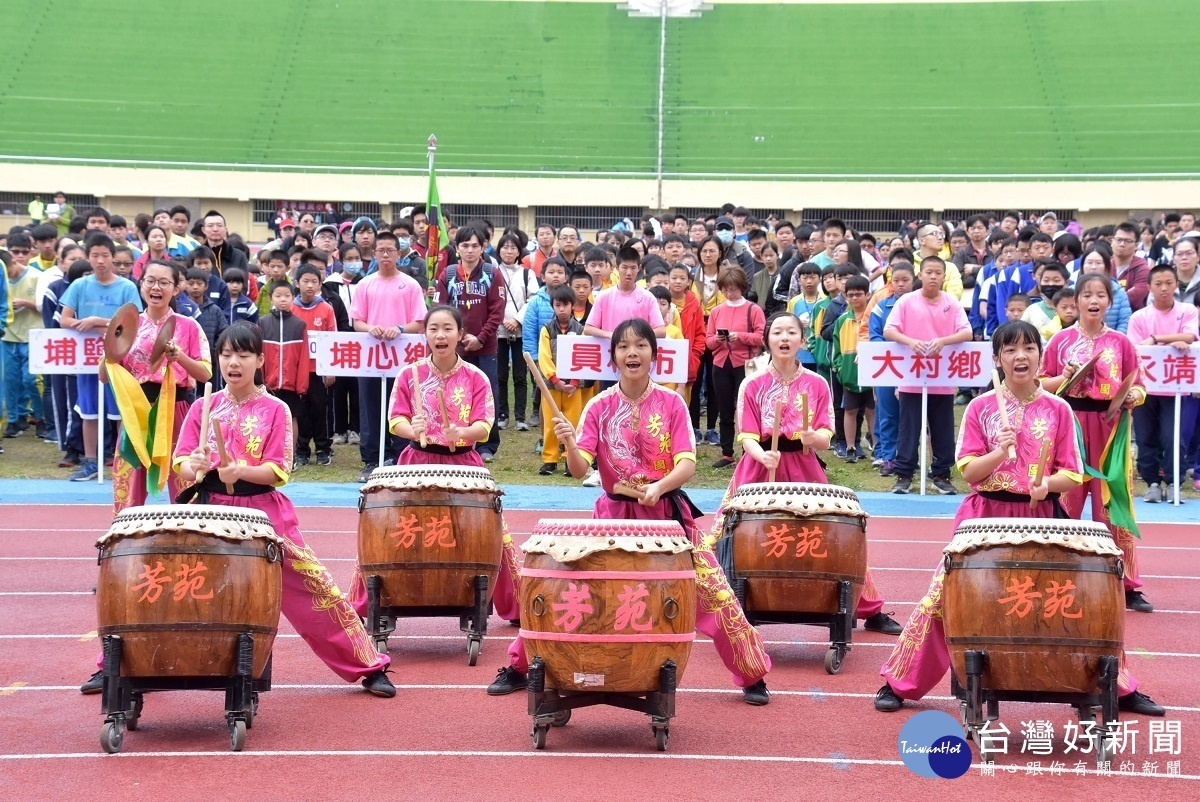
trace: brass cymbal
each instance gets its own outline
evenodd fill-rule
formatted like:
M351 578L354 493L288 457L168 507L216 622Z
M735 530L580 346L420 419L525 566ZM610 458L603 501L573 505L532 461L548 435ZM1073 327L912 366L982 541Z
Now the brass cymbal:
M160 366L160 362L163 356L171 342L176 328L176 318L173 314L167 320L160 329L150 355L150 363L153 370L157 370Z
M105 333L104 344L104 351L106 362L119 363L129 352L134 344L139 324L139 311L136 305L132 303L127 303L119 308L110 320Z

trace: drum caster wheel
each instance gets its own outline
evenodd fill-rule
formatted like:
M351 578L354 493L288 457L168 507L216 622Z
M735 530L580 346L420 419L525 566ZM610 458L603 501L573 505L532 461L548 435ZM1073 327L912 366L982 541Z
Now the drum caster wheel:
M471 639L468 642L467 649L469 666L475 666L481 651L481 641Z
M843 652L836 648L832 648L827 651L824 661L824 667L827 673L831 675L835 675L839 673L842 667L843 657Z
M547 736L550 725L546 724L535 723L532 730L531 735L533 747L538 750L544 749L546 744Z
M555 712L551 721L551 726L556 727L564 727L571 719L572 710L568 709Z
M379 637L374 640L374 644L376 651L380 654L388 654L388 641L386 637Z
M238 752L242 751L245 744L247 733L247 723L243 720L240 719L229 722L230 744L231 751Z
M655 742L657 751L662 752L666 752L669 740L669 726L654 727Z
M133 707L129 714L127 714L126 721L126 728L131 731L136 731L138 727L138 723L143 707L143 696L140 694L133 694Z
M100 742L104 752L110 754L115 754L120 752L122 748L125 726L124 720L114 720L112 721L106 721L102 727L100 738Z

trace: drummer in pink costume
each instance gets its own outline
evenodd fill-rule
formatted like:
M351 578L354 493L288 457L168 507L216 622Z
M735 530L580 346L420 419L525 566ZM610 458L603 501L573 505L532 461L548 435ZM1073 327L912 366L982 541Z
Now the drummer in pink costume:
M606 519L676 520L692 540L697 583L697 629L712 638L719 654L749 704L762 705L770 701L764 677L772 665L756 630L748 623L708 543L694 524L700 513L680 489L695 472L695 444L687 410L680 396L650 381L649 375L657 350L654 332L646 321L636 317L618 325L611 338L611 356L622 374L619 382L590 401L583 411L578 433L566 420L556 419L555 435L566 445L568 465L574 477L583 477L594 460L605 492L595 503L594 516ZM527 687L528 662L520 636L509 648L510 665L501 669L487 693L497 696ZM617 494L618 484L640 495L637 499Z
M726 504L742 484L768 482L770 468L776 468L775 481L828 484L828 479L816 451L827 449L834 433L833 412L830 388L821 376L802 367L797 360L797 353L803 346L804 340L799 319L790 313L777 313L767 324L766 344L771 358L767 369L741 383L737 405L737 440L742 444L743 454L716 515L712 536L723 566L727 568L732 544L724 532ZM901 632L901 625L881 610L884 604L868 568L856 611L856 618L864 620L864 629L895 635ZM776 403L782 399L781 413L782 421L777 452L770 450ZM808 422L803 421L804 396L807 400Z
M996 329L992 342L996 361L1004 376L1001 387L971 400L960 427L956 464L973 490L963 501L953 522L955 531L962 522L978 518L1070 518L1058 501L1061 495L1081 485L1083 464L1076 442L1073 412L1066 402L1041 387L1037 380L1041 351L1041 336L1031 323L1013 320ZM886 681L876 694L875 709L885 712L899 711L904 701L923 698L943 679L951 663L943 629L942 596L945 563L940 559L928 591L912 612L896 647L880 672ZM1164 709L1137 691L1138 681L1126 671L1123 652L1118 677L1120 709L1146 715L1164 716ZM1050 443L1042 482L1032 484L1044 440ZM1010 425L1003 427L998 404L1004 402ZM1032 510L1030 500L1038 501Z
M1079 278L1075 292L1079 318L1076 324L1055 334L1047 345L1042 367L1043 386L1053 393L1096 354L1100 355L1089 375L1063 396L1075 412L1085 452L1082 456L1090 466L1098 467L1118 421L1106 419L1108 406L1120 390L1124 379L1131 371L1136 376L1123 402L1126 409L1142 404L1146 398L1144 375L1135 347L1126 335L1108 328L1104 321L1112 297L1111 280L1101 274L1090 274ZM1108 526L1117 545L1123 552L1126 608L1140 612L1151 612L1154 608L1143 595L1134 534L1126 528L1112 523L1102 501L1102 482L1088 478L1064 497L1061 502L1071 517L1080 517L1086 496L1091 495L1092 519Z
M462 315L452 306L435 306L426 315L424 325L430 356L416 363L420 392L420 405L414 405L413 369L407 367L397 376L389 406L389 425L392 433L410 441L397 460L397 465L454 465L484 469L485 465L473 445L487 440L494 421L494 402L487 376L478 368L462 360L456 352L463 333ZM519 581L520 557L502 519L503 544L502 561L493 595L493 604L497 615L519 625ZM361 571L356 567L350 590L351 603L360 616L366 616L367 596ZM439 392L445 404L448 428L443 426L439 405ZM427 442L423 448L419 442L423 433Z
M173 412L172 446L178 438L189 404L184 395L195 389L199 382L207 382L212 376L210 343L197 321L174 312L171 305L182 289L182 280L179 269L172 264L156 260L147 264L140 282L140 290L146 309L140 314L138 329L131 349L120 363L139 382L152 404L156 398L169 368L177 384L176 403ZM112 471L115 515L128 506L144 505L148 496L146 468L127 462L118 449L114 457ZM162 328L170 318L175 320L175 331L162 364L151 370L150 355ZM172 471L167 478L168 497L172 499L182 490L182 482Z
M180 504L195 498L203 503L260 510L268 516L276 533L283 539L282 612L317 656L345 681L361 680L365 689L376 696L393 697L396 690L385 674L390 657L377 653L362 623L314 552L305 545L292 502L276 489L287 483L293 462L294 433L289 408L254 381L263 363L263 340L258 328L242 321L228 328L218 340L217 353L226 388L211 397L211 427L206 443L201 441L202 401L193 404L185 420L175 452L174 465L186 483L196 482L198 472L205 471L201 481L182 493ZM80 690L97 693L103 682L98 673ZM216 423L219 422L227 460L219 460Z

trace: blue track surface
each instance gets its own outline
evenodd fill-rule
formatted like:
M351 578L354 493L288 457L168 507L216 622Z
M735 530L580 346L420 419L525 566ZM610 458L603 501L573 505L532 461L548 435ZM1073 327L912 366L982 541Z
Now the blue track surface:
M112 497L111 484L77 483L50 479L0 480L0 504L49 505L110 504ZM596 489L533 485L503 485L505 507L512 509L586 511L591 509L601 490ZM949 519L954 516L962 497L925 496L913 495L899 496L888 493L866 492L858 494L863 505L872 516ZM349 483L305 483L290 484L284 491L298 507L355 507L357 503L360 485ZM1147 505L1139 500L1134 504L1137 521L1151 523L1200 523L1200 503L1192 501L1177 508L1166 504ZM707 513L715 512L724 491L694 489L688 491L694 502Z

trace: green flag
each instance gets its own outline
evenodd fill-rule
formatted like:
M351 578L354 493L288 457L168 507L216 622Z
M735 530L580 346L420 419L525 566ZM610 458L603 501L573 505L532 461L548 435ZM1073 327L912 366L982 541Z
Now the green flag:
M443 247L449 244L446 225L441 210L435 171L431 162L429 178L429 187L426 207L427 221L427 277L432 282L436 278L439 254Z

